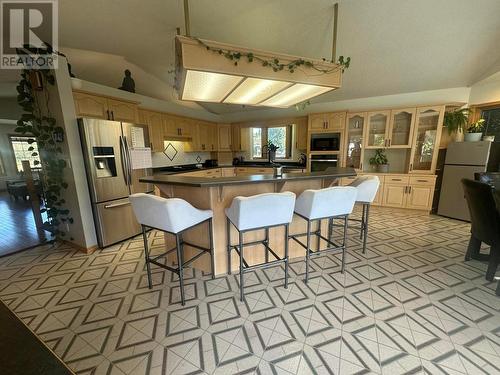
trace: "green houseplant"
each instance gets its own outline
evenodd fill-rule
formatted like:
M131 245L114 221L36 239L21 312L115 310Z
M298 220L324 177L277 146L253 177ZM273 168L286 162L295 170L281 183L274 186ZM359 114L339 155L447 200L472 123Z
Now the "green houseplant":
M265 147L267 148L268 154L268 159L270 163L274 162L276 156L276 152L279 148L279 146L275 145L272 141L268 141L267 145Z
M461 109L456 109L452 111L445 112L443 122L444 125L447 129L449 135L454 135L454 141L460 141L463 134L463 130L464 130L468 122L468 118L470 113L470 108L463 108Z
M479 119L479 120L475 122L468 125L464 139L469 142L476 141L480 141L482 136L482 133L484 128L484 124L485 120L483 119Z
M374 156L369 159L370 166L371 165L376 167L376 171L380 173L387 173L388 171L388 160L384 150L382 149L376 149L375 152Z

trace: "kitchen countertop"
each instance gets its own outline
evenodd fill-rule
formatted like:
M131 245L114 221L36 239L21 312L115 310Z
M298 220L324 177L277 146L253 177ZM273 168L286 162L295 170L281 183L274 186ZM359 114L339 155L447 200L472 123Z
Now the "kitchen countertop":
M274 165L267 162L244 162L237 165L222 165L210 167L196 167L196 164L174 166L168 167L161 167L153 168L153 174L176 174L187 173L197 171L216 169L223 168L246 168L244 167L253 168L272 168ZM306 169L308 166L295 162L284 162L275 164L280 165L286 170L289 169Z
M152 176L141 178L140 181L147 183L173 185L180 185L198 187L209 187L231 185L266 183L292 181L297 181L313 179L332 179L352 176L356 176L356 171L352 168L333 167L321 172L285 173L280 177L270 174L252 175L210 178L190 176L184 176L178 173L171 174L159 173Z

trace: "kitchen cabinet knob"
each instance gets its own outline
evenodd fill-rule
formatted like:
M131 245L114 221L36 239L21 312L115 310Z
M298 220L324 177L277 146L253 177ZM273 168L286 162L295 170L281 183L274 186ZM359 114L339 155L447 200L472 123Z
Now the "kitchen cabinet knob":
M110 111L108 110L106 110L107 118L108 120L112 119L110 117Z

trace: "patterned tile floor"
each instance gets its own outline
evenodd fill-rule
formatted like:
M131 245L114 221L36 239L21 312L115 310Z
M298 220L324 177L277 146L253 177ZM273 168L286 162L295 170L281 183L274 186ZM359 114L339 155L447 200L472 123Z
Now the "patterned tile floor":
M148 291L140 237L87 256L65 246L47 246L0 259L0 297L14 311L78 374L195 374L199 373L318 374L380 373L387 374L500 374L500 298L494 295L494 284L484 281L485 264L475 261L463 262L470 227L465 223L413 212L374 208L372 212L368 252L363 256L357 235L351 234L347 272L341 275L339 257L332 255L313 259L314 272L308 285L303 284L304 261L296 258L291 265L291 283L288 290L283 289L282 270L277 267L247 275L246 302L240 303L237 297L238 285L235 276L221 276L214 280L198 271L189 270L187 277L188 302L185 307L180 306L177 279L167 271L154 269L154 288ZM161 248L163 234L152 232L149 238L155 248Z

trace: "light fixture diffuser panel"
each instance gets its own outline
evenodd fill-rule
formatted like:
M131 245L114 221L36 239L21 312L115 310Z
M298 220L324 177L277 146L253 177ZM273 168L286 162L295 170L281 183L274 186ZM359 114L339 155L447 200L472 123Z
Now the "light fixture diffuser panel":
M327 92L332 90L335 88L321 86L302 84L294 84L294 85L282 91L270 98L260 104L265 106L276 107L281 107L286 108L309 99Z
M209 102L221 102L234 88L243 78L243 77L231 75L208 72L188 70L187 72L182 95L182 100L200 101Z
M255 78L247 78L223 101L226 103L250 105L255 105L271 97L280 91L293 84L288 82Z

